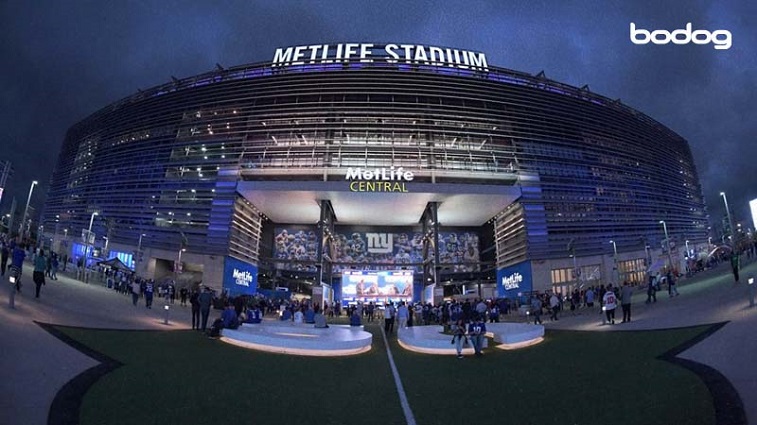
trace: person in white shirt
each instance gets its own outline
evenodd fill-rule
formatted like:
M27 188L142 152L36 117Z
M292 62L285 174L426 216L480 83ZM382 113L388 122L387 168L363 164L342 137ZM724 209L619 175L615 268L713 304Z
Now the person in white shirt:
M385 307L384 315L385 325L385 333L392 333L394 326L394 321L395 309L391 302Z
M398 324L399 329L407 328L407 324L409 316L409 312L408 308L404 302L401 302L397 310L397 314Z
M615 314L615 310L617 306L617 299L613 288L611 284L607 286L607 290L603 297L603 301L604 307L606 313L607 321L611 324L615 324L614 319Z
M553 322L558 320L557 314L559 310L559 303L560 305L559 299L555 293L552 293L552 294L549 301L550 303L551 314L550 318Z
M302 324L304 320L304 314L301 309L298 309L294 314L294 323L297 324Z

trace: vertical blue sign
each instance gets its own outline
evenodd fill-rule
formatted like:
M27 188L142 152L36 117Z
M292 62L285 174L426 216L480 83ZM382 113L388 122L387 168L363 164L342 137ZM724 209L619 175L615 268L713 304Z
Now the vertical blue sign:
M232 257L226 256L224 263L223 288L233 295L241 295L243 294L252 295L256 293L258 280L257 276L258 272L257 266L247 263Z
M530 261L526 261L515 265L497 270L497 289L499 298L509 298L513 299L518 298L519 293L526 293L532 291L533 286L532 281L532 271Z

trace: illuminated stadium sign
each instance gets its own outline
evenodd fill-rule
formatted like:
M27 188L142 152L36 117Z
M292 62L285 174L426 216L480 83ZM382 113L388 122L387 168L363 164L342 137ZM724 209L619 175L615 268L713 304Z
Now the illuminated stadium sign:
M249 287L251 282L253 281L253 277L249 271L241 271L235 268L234 268L232 272L232 278L235 279L235 284L237 285Z
M327 44L295 46L275 49L272 66L279 66L325 64L346 62L357 59L361 62L369 63L380 62L394 64L398 63L440 66L481 71L488 71L488 64L484 53L448 48L411 44L394 44L376 45L372 43L345 43L332 45Z
M517 272L505 277L502 277L502 285L506 291L514 289L519 289L521 285L519 284L523 282L523 278L521 274Z
M533 287L531 261L527 261L497 270L497 292L499 297L504 297L513 299L518 298L525 293L531 292Z
M351 181L350 186L350 191L355 192L408 192L405 183L413 180L415 175L410 171L406 171L401 167L397 168L393 167L388 168L379 168L372 170L366 170L359 168L348 168L344 178Z
M224 261L223 288L232 295L243 294L251 295L257 293L257 277L258 269L255 265L227 256Z

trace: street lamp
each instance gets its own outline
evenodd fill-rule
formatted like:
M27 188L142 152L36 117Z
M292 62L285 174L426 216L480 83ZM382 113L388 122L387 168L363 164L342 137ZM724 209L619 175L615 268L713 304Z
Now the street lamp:
M103 236L104 241L105 239L105 244L103 250L103 255L107 260L107 256L108 244L109 240L107 236Z
M141 250L142 242L142 238L146 236L146 234L142 233L144 234L140 234L138 242L138 247L137 251L140 252Z
M723 198L724 203L726 210L729 227L729 233L733 235L733 225L729 207L728 205L727 198L725 192L720 192L720 194Z
M615 279L615 283L619 282L619 272L617 264L617 249L616 242L613 240L608 241L613 245L613 250L614 254L613 261L614 259L613 272L614 276L612 277Z
M670 241L667 229L666 223L663 219L658 222L663 225L664 232L666 241L668 257L669 261L669 270L672 270L673 266L673 264L670 246Z
M38 183L38 181L34 180L31 185L30 188L23 216L22 217L19 232L21 239L23 239L25 233L24 228L29 205L32 194L34 188Z
M690 255L689 240L685 240L686 252L686 257L689 257Z
M178 283L178 276L180 272L181 265L181 261L182 253L186 251L186 248L181 248L178 252L178 259L174 267L174 273L175 277L174 279L174 283Z
M85 271L87 268L87 263L89 255L89 251L91 230L93 225L93 221L95 216L99 215L100 214L96 211L91 214L87 235L87 239L85 249L85 257L84 261Z

